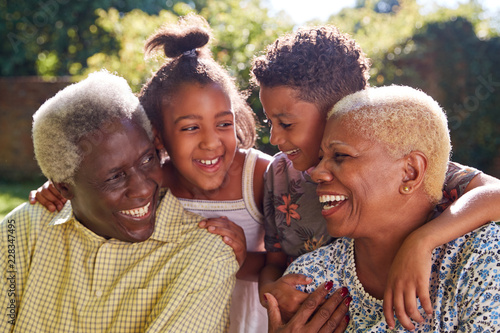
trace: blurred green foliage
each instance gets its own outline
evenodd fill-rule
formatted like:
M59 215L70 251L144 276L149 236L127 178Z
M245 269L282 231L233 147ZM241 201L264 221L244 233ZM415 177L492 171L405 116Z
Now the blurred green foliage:
M139 2L128 0L90 0L86 1L50 0L0 0L1 75L6 76L33 75L52 76L71 75L77 79L104 67L125 77L136 91L165 60L159 56L144 60L142 49L145 39L163 24L176 21L179 16L195 11L205 17L214 31L215 39L211 45L213 56L232 73L241 89L249 89L249 72L252 58L261 52L280 35L293 29L293 22L282 13L271 17L263 5L263 0L146 0ZM454 9L439 7L424 13L415 0L357 0L355 8L346 8L329 18L328 22L353 36L372 60L371 85L404 84L420 88L435 98L448 112L454 147L453 159L491 172L495 158L500 165L498 154L500 148L498 106L500 102L499 41L500 15L487 17L477 0L470 0ZM276 150L268 144L269 136L267 128L260 131L259 148L272 154ZM249 100L259 119L264 118L257 94L253 88Z

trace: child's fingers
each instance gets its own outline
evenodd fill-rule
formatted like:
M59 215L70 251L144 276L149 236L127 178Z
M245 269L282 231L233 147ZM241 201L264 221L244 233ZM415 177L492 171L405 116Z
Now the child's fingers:
M398 320L404 328L411 331L415 328L408 315L406 311L405 304L405 299L404 292L402 291L400 292L395 292L393 299L394 299L394 308L396 316Z
M392 289L388 288L386 290L384 294L383 307L383 311L387 325L391 329L395 328L394 312L393 293Z
M432 315L433 311L432 303L431 302L429 292L429 287L428 285L419 286L417 290L417 294L420 301L420 303L427 315Z

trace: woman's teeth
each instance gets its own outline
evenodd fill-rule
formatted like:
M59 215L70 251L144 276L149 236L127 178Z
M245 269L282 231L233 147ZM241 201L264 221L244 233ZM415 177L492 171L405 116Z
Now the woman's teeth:
M319 198L320 203L324 204L323 205L323 209L326 210L337 206L344 201L348 199L348 197L343 195L321 195Z
M127 210L121 211L121 213L135 217L142 217L146 215L149 211L149 208L151 203L149 203L143 207L138 208L130 210Z

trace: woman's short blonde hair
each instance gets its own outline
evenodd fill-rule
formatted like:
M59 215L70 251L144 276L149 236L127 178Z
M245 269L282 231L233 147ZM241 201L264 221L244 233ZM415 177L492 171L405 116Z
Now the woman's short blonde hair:
M403 157L413 151L420 151L427 157L428 163L424 181L424 188L432 203L437 203L442 197L442 190L451 150L450 139L446 116L442 109L436 101L422 91L410 87L393 85L384 87L366 89L347 96L338 102L328 114L328 118L334 117L341 120L343 125L352 130L353 133L359 133L368 139L386 144L388 153L397 158Z
M44 103L33 116L33 125L32 132L35 156L42 172L49 179L55 182L66 182L74 185L74 176L85 154L94 146L100 143L98 131L110 131L113 123L125 119L133 120L145 130L151 140L153 139L152 127L143 108L129 86L125 79L114 75L106 71L99 71L91 74L84 80L66 87ZM82 142L82 137L88 134L92 134L92 139Z

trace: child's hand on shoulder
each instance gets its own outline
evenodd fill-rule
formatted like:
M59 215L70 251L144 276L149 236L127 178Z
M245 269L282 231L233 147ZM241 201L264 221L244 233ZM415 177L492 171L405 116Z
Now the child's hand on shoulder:
M426 246L420 237L410 234L400 248L393 262L390 270L384 295L383 307L387 325L391 328L395 327L394 313L402 326L409 330L414 330L415 326L413 325L412 320L419 323L423 322L424 319L418 310L417 297L427 315L432 315L432 306L429 294L429 280L431 271L432 259L432 248Z
M229 220L224 216L217 218L211 218L204 220L199 223L199 227L207 229L211 233L217 234L222 236L224 242L232 247L239 265L242 266L246 258L247 253L246 246L246 240L244 232L242 228L233 222Z
M313 279L300 274L289 274L284 276L272 283L267 284L261 288L261 294L271 294L276 299L280 309L282 319L284 323L288 322L298 310L301 305L307 298L309 294L296 289L296 285L305 285L310 283ZM262 305L265 307L265 301L261 300Z
M51 212L60 211L63 207L67 200L60 193L55 187L51 181L46 181L43 185L36 190L32 190L29 195L29 202L34 205L37 201Z

